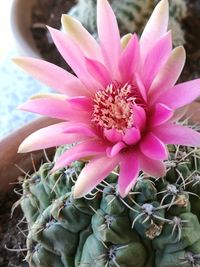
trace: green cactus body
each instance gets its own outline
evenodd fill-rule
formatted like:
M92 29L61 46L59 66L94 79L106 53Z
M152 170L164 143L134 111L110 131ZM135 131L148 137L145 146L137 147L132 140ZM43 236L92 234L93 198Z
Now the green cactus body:
M73 186L81 170L85 164L81 162L75 162L70 166L55 172L51 172L54 162L44 163L36 173L24 179L23 188L23 195L20 200L21 206L27 220L29 233L27 239L27 245L28 251L26 259L31 267L134 267L175 267L179 266L192 267L200 267L200 206L199 151L192 148L175 147L170 146L170 160L166 162L168 170L167 176L156 180L152 177L146 177L140 176L134 187L127 197L123 199L119 196L117 186L117 169L106 178L92 193L81 199L73 199ZM60 148L56 153L55 159L64 152L67 148Z

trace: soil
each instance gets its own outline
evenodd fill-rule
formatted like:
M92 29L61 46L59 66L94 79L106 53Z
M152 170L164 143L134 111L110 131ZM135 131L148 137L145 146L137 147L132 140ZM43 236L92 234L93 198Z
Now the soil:
M184 46L186 50L187 58L185 67L183 71L182 77L186 80L192 79L196 78L200 76L200 26L199 28L200 22L200 1L198 0L187 0L187 7L188 7L187 11L187 16L182 22L182 26L185 31L186 44Z
M69 66L66 63L60 55L52 41L49 33L46 27L46 25L59 29L61 28L61 23L60 19L62 14L66 14L75 3L75 0L38 0L36 5L33 7L32 14L32 27L31 29L33 37L40 52L43 58L44 58L48 61L68 70L70 70Z
M20 188L18 185L15 190L16 191L11 191L4 195L0 192L0 267L28 267L28 264L24 260L26 252L20 250L26 248L26 237L25 239L26 231L26 222L19 222L23 219L23 214L20 208L21 207L17 207L14 212L11 219L11 211L13 204L19 199L19 195L15 193L20 192Z
M42 56L46 60L62 67L70 71L70 69L62 58L52 42L45 25L49 25L60 30L61 26L60 19L62 13L67 13L70 8L75 4L76 0L37 0L37 5L33 8L32 15L32 26L31 30L37 46ZM192 79L196 78L200 76L200 26L199 28L200 20L200 0L187 0L187 16L182 22L182 26L185 32L186 43L185 46L187 54L187 61L180 80L179 81Z

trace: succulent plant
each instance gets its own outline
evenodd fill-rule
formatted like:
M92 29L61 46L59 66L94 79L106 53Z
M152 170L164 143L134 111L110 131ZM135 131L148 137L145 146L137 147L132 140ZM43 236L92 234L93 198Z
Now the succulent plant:
M110 175L89 194L79 199L73 199L73 192L74 184L85 163L77 161L67 167L53 173L51 171L58 154L63 153L66 148L59 148L53 162L47 162L42 165L37 172L24 179L23 188L23 195L20 202L28 224L27 248L28 252L26 258L31 267L83 267L88 266L111 267L174 267L178 266L191 267L196 267L200 266L200 174L200 150L189 147L170 146L170 159L166 163L168 172L165 177L158 179L148 177L141 173L137 182L125 199L119 196L117 182L118 170L113 171Z

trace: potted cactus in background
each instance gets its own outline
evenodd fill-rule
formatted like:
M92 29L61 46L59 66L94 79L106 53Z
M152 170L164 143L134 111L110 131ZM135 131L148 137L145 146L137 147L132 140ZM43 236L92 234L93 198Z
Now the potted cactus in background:
M13 33L20 49L20 51L23 55L41 58L67 69L69 69L67 65L57 51L47 30L46 25L59 29L61 26L59 17L64 13L74 17L81 22L88 31L96 37L97 36L96 25L96 0L80 0L76 1L72 0L67 1L63 0L56 1L52 0L31 0L27 2L26 0L14 0L11 14L11 18ZM198 0L178 0L174 1L170 0L170 8L169 27L172 31L173 39L173 44L176 46L184 44L187 52L187 60L181 80L187 80L196 78L200 76L199 69L200 55L198 50L199 46L200 31L198 26L200 19L200 4ZM121 34L129 32L136 32L140 35L143 28L154 7L158 2L158 0L127 0L123 1L115 0L108 0L115 11ZM24 15L22 10L26 10L26 15Z
M66 68L66 66L56 50L49 35L49 33L46 29L46 25L49 25L55 28L60 28L60 15L65 13L79 20L88 31L96 37L97 36L96 17L96 0L80 0L76 2L72 0L70 1L65 1L61 0L55 3L53 0L43 0L19 1L15 0L13 4L11 20L12 23L13 33L16 38L20 52L24 55L36 57L42 57L49 61ZM110 3L116 15L121 34L125 34L129 32L137 32L140 34L150 14L158 1L144 0L128 0L124 1L114 0L109 0ZM186 30L183 26L183 20L188 16L187 11L188 9L186 1L170 1L170 11L169 28L172 29L173 35L173 42L176 46L186 43L185 32ZM26 16L22 16L22 10L26 9Z
M182 46L172 48L171 31L167 32L169 8L167 0L161 0L154 10L139 40L136 34L129 34L120 39L118 25L112 9L107 0L97 0L97 15L98 43L78 21L69 16L63 15L62 20L64 32L49 27L52 38L59 51L73 70L75 75L43 60L27 58L16 58L15 62L35 77L57 90L61 94L38 94L19 108L33 112L59 119L59 123L41 129L33 133L20 144L19 152L27 152L61 145L56 152L53 162L47 162L34 174L25 178L23 184L23 195L19 201L28 223L27 252L26 259L32 267L54 266L59 267L82 267L86 266L109 267L174 267L178 266L195 267L200 266L200 214L199 187L200 133L186 125L180 125L179 120L184 112L184 107L200 95L200 79L175 85L185 64L185 52Z
M114 0L109 0L109 4L110 3L115 13L118 23L121 34L125 34L128 32L136 32L141 33L143 28L147 21L151 13L155 6L158 2L157 0L151 1L153 0L128 0L124 1ZM68 15L73 17L80 21L87 30L91 33L95 35L97 34L96 15L96 0L79 0L78 3L69 10ZM176 45L182 45L185 41L185 34L183 28L182 30L181 22L187 15L187 8L186 1L179 0L177 1L170 1L170 8L169 12L170 16L169 21L169 27L172 31L174 33L173 38L173 43Z

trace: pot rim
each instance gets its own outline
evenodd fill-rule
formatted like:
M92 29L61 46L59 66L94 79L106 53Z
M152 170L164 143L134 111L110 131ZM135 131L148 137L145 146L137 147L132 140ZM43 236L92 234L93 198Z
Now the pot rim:
M36 58L41 58L42 60L42 57L37 48L34 40L31 33L31 9L36 2L36 0L13 0L11 8L10 17L10 22L12 34L13 35L16 46L19 52L22 56L28 56Z
M44 158L44 151L40 150L35 152L21 154L17 153L18 148L21 143L27 136L41 128L43 128L61 121L55 119L43 117L38 119L34 120L22 127L18 129L11 134L0 141L0 191L7 191L12 188L12 183L17 180L18 177L23 175L22 171L21 171L16 167L18 166L26 172L32 171L33 169L32 158L36 165L40 163L42 158ZM54 147L46 151L50 157L55 151Z

